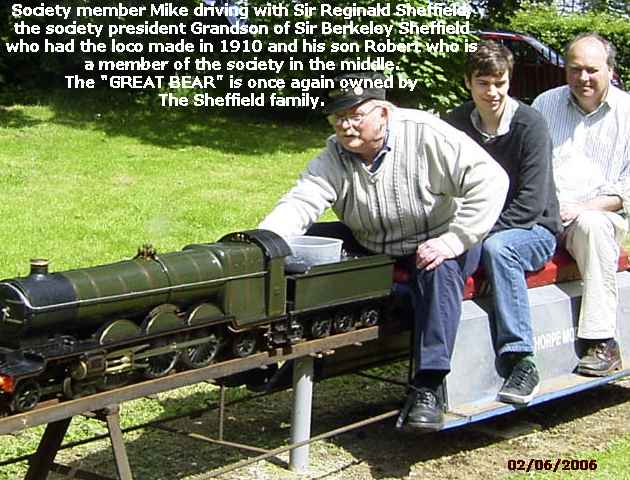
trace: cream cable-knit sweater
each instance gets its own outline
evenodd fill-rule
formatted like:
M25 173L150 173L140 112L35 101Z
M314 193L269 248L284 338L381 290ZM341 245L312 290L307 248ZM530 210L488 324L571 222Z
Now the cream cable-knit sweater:
M285 237L304 233L315 220L330 206L341 221L351 229L358 242L371 251L400 256L414 253L419 243L438 236L456 256L483 239L493 226L503 207L508 185L508 178L502 168L480 147L466 135L430 114L422 111L396 108L390 112L389 143L392 148L376 172L371 173L361 161L343 151L337 143L334 135L328 138L326 147L303 171L295 187L282 197L274 209L260 224L259 228L271 230Z

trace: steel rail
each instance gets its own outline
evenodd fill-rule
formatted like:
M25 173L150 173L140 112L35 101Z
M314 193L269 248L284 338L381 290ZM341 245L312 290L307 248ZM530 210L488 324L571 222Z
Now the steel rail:
M192 480L204 480L209 479L263 460L308 444L325 439L365 426L385 420L399 415L401 409L397 409L362 420L315 436L309 439L271 450L264 454L237 462L233 464L214 470L206 474L202 474L192 477Z
M196 409L186 413L162 418L154 420L141 424L127 427L121 431L127 433L132 432L146 428L160 428L160 424L187 418L198 418L207 413L221 408L220 403L214 403L203 409ZM104 433L99 435L95 435L88 438L67 443L60 447L58 451L66 450L101 440L108 439L110 434ZM224 407L236 405L268 395L273 392L267 393L259 393L229 401L224 403ZM0 461L0 467L29 460L33 454L27 454L18 457L14 457L6 460ZM95 418L95 415L85 414L85 418Z

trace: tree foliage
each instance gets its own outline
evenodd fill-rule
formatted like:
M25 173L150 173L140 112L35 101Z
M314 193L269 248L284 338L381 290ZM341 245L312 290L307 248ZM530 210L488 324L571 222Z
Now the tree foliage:
M576 35L586 32L597 32L614 44L618 52L617 59L617 70L627 88L630 87L630 24L626 18L608 13L589 12L585 13L561 14L553 6L526 3L516 14L512 19L509 26L512 30L529 33L560 52L564 51L565 45Z
M620 15L624 14L626 15L630 14L630 6L626 0L584 0L583 10L589 12L615 14Z
M332 52L330 47L334 44L356 44L362 46L365 40L386 41L382 36L331 34L325 35L316 30L308 39L327 46L326 51L317 55L322 61L333 61L338 65L343 60L363 59L381 56L395 64L396 68L391 74L397 79L417 79L420 89L410 94L401 90L393 92L393 98L403 104L441 111L450 108L459 103L465 95L462 78L465 42L473 39L468 35L424 35L402 34L398 29L400 22L413 20L421 24L428 24L439 19L435 17L355 17L350 20L356 23L367 24L371 21L383 25L395 27L389 41L393 44L410 44L417 41L422 47L421 51L393 52L378 54L362 51L354 53ZM430 52L423 48L425 43L439 43L441 39L455 46L456 52ZM356 0L350 3L346 0L330 0L326 2L334 7L340 7L352 5L358 7L370 7L376 3L371 0ZM349 19L341 17L320 17L317 12L309 21L314 24L326 21L340 26L348 23ZM285 38L273 35L262 40L267 44L280 41L288 41L296 37ZM410 0L407 4L413 7L426 7L430 0ZM308 60L314 54L297 52L293 57L307 64ZM331 78L341 72L338 68L334 71L325 71L320 74ZM284 72L292 76L312 76L311 72L295 72ZM264 18L253 20L262 23L270 23L273 19ZM289 16L288 20L295 22L305 19ZM266 4L266 0L253 0L253 3ZM292 1L282 2L291 9ZM393 10L397 2L390 2Z
M317 56L324 61L382 56L396 64L393 74L396 78L412 78L418 80L419 89L409 96L400 90L394 94L396 98L406 104L440 111L447 109L458 103L465 93L461 79L465 39L463 35L430 35L426 36L402 35L395 30L390 39L391 43L439 42L441 38L457 47L458 53L431 52L424 50L420 52L358 53L302 53L301 44L298 52L289 54L306 65L309 57ZM0 74L9 84L36 87L63 86L65 75L83 72L84 61L104 59L121 60L138 58L139 54L125 53L83 53L76 49L74 53L59 55L42 53L43 36L27 39L40 45L40 53L1 55L5 63L0 63ZM392 17L380 18L358 18L328 17L321 19L316 15L312 18L273 18L267 17L249 18L249 22L263 25L284 20L317 22L323 20L339 25L347 24L350 20L356 23L376 23L395 26L402 21L414 20L421 24L433 21L438 18L417 17L413 18ZM261 36L259 40L266 46L273 42L310 40L324 43L329 46L333 43L361 43L370 36L336 34L324 35L316 31L312 36L280 35ZM118 18L94 17L86 18L53 19L55 23L89 22L106 26L112 22L125 24L142 23L148 18L130 17ZM0 40L4 42L17 40L13 30L14 20L10 18L10 4L3 3L0 7ZM165 36L143 37L119 35L112 39L120 42L131 41L138 42L175 41ZM116 4L99 0L58 0L57 4L65 6L99 6ZM286 77L333 76L339 71L309 72L306 66L303 71L284 71L280 74ZM332 6L374 6L373 0L328 0ZM215 48L215 53L204 56L223 60L249 56L245 52L218 53ZM159 3L149 0L127 0L125 6L138 6ZM160 18L160 23L200 21L195 19ZM192 8L199 4L199 0L181 0L175 4ZM28 23L50 24L51 19L29 17ZM405 2L412 6L426 6L430 0L412 0ZM263 53L257 57L277 56L287 61L287 53ZM249 7L268 4L268 0L248 0ZM72 37L59 34L54 41L61 43L68 42ZM42 3L37 0L21 0L22 5L37 6ZM280 0L291 10L295 2L288 0ZM224 18L205 18L207 22L218 21L226 22ZM206 42L218 43L220 38L204 38ZM158 56L142 53L145 58L152 59ZM168 59L173 60L183 55L171 54ZM264 77L266 72L255 72L256 77ZM189 35L186 41L199 41L193 36ZM100 41L111 42L111 37ZM399 2L390 2L393 8ZM94 71L94 77L102 72ZM374 36L373 40L384 41ZM167 75L173 72L162 72Z

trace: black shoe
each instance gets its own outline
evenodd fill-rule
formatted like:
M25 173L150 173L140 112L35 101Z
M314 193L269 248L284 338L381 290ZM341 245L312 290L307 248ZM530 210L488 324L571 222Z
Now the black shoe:
M418 387L410 386L410 391L406 402L409 409L406 418L406 425L414 429L435 431L440 429L444 426L443 409L443 403L436 391L425 387Z
M522 359L514 366L511 373L498 393L498 398L501 402L522 404L530 402L534 397L539 389L540 378L536 367L534 363L527 359Z
M577 373L588 376L606 376L621 368L621 360L618 343L613 339L593 343L588 347L584 356L579 361L577 368Z

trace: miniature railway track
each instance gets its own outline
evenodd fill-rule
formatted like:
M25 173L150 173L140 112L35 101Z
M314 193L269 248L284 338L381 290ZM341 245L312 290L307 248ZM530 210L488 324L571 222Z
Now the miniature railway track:
M261 453L269 451L250 446L222 440L223 436L222 414L224 408L233 406L269 395L269 393L250 394L245 397L227 402L224 401L224 387L221 387L221 398L220 402L209 404L206 408L193 410L183 414L166 417L122 429L120 431L124 434L148 428L158 429L171 433L214 443L220 446L229 446ZM182 419L199 417L215 410L220 410L220 418L219 439L213 439L182 431L166 426L167 423ZM82 478L88 480L95 479L102 480L107 478L93 473L75 469L73 474L71 467L55 463L51 467L51 471L67 475L72 474L76 478ZM109 438L109 434L100 434L84 439L64 444L59 450L67 450ZM0 462L0 467L30 460L33 454L29 454L5 460ZM90 413L86 417L96 417Z
M30 467L24 480L45 480L50 471L85 480L110 480L96 474L54 463L54 457L58 450L71 448L108 437L111 439L118 476L122 480L132 479L122 438L122 434L147 427L223 447L237 448L248 452L254 456L205 472L201 472L194 478L209 479L263 460L269 459L287 451L296 452L312 443L378 422L397 417L399 410L387 411L313 436L309 433L296 436L292 430L291 443L277 448L268 449L227 441L223 438L224 408L266 395L255 394L230 402L225 402L225 387L221 386L219 402L202 409L181 415L161 419L121 430L118 421L118 405L123 402L192 384L220 378L278 362L296 359L296 364L310 361L312 375L312 358L324 357L335 361L343 360L356 351L352 346L362 344L361 354L372 357L372 352L385 344L402 346L408 342L408 334L390 327L376 326L302 343L216 364L196 370L186 371L78 399L52 404L43 404L32 411L0 419L0 435L43 424L49 424L36 454L3 461L0 466L29 459ZM539 395L528 406L534 405L609 383L630 375L630 370L626 369L604 378L588 378L570 374L544 382ZM481 404L461 405L447 412L444 429L454 428L518 410L521 407L495 402ZM96 416L107 422L110 433L60 446L71 418L76 415L94 415L90 412L96 412ZM168 422L183 418L192 418L219 409L218 438L213 438L167 425ZM403 383L372 375L359 373L367 378L404 387ZM325 371L326 377L348 372L329 367ZM294 375L294 411L299 388ZM353 364L356 368L364 367L359 356ZM337 355L325 357L337 348ZM296 423L304 423L304 419L294 419ZM393 360L391 353L385 360Z
M217 448L228 447L244 450L258 455L212 470L206 473L201 473L196 476L199 480L213 478L244 467L260 461L266 460L292 449L339 435L355 429L392 418L399 414L399 410L391 410L314 436L309 439L273 449L264 449L245 444L223 440L222 416L223 409L270 395L277 392L251 394L241 398L227 402L223 401L223 393L225 387L221 387L222 398L220 402L211 404L204 408L132 426L121 430L124 434L148 428L160 430L178 436L184 436L192 439L217 445ZM219 409L219 429L218 438L212 438L166 425L174 421L189 418L196 418ZM52 463L50 470L72 478L87 480L113 480L108 477L57 463ZM59 450L67 450L109 438L109 434L100 434L85 439L64 444ZM0 462L0 467L29 460L33 455L25 455ZM397 381L369 375L364 375L369 378L395 384Z

